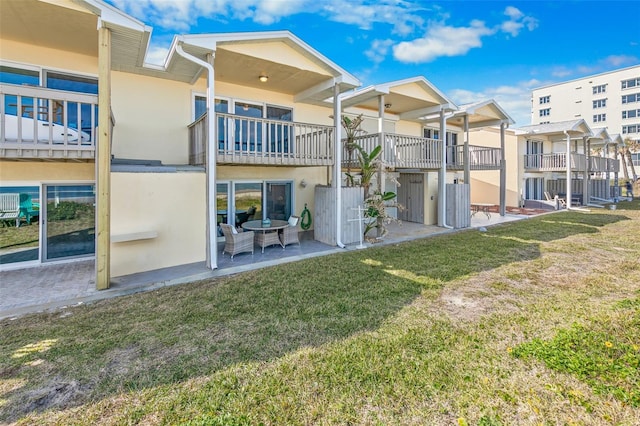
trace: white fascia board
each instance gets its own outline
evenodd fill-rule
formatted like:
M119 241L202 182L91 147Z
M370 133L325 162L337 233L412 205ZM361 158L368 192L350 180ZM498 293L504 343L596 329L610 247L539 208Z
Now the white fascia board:
M143 32L147 32L150 34L152 31L152 27L148 26L141 21L129 15L105 2L98 0L71 0L76 3L84 6L93 13L100 17L102 21L122 27Z
M445 104L437 105L430 107L409 111L399 114L399 119L414 120L419 120L424 122L428 122L439 121L440 117L439 115L440 111L444 111L446 113L457 111L457 107L453 104L447 103Z
M378 96L388 94L389 92L379 88L378 86L368 86L368 87L361 89L355 91L341 98L342 99L341 103L343 108L352 107L362 103L378 97Z

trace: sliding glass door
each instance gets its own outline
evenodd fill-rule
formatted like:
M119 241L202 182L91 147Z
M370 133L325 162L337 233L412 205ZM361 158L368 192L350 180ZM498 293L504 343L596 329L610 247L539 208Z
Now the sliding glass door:
M95 254L95 187L92 183L82 185L44 185L43 192L47 198L44 204L44 227L43 261L54 260L62 258L87 256Z
M271 219L284 220L288 220L292 213L292 182L270 182L266 181L266 216Z

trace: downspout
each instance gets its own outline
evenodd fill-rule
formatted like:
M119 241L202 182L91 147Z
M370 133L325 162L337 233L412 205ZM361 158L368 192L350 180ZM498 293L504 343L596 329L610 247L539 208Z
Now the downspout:
M571 188L571 152L570 154L571 146L571 141L569 133L565 130L563 131L566 136L566 200L567 210L571 209L571 195L572 197Z
M336 190L336 245L341 248L345 248L345 246L341 239L342 229L342 208L341 161L342 146L341 137L341 101L339 87L339 83L334 83L334 92L333 96L334 100L333 107L334 111L333 111L335 131L334 158L334 175L332 185Z
M217 269L217 226L212 226L212 217L218 217L212 214L217 211L216 180L216 148L212 142L217 140L215 130L215 112L212 116L210 106L215 99L214 90L214 70L213 65L187 53L182 49L182 45L179 42L176 46L176 52L181 56L190 61L207 69L208 74L207 81L207 106L206 104L208 132L206 164L206 190L207 194L206 225L206 267L210 269Z
M465 113L464 118L463 127L464 125L464 132L465 138L463 148L463 158L464 168L463 172L464 176L464 183L469 185L470 190L471 189L471 185L469 155L469 117L467 113ZM446 135L445 138L446 141Z
M442 149L441 150L441 166L439 180L439 198L440 202L439 215L439 226L449 229L453 229L453 227L446 224L446 156L447 152L446 139L446 120L451 117L453 113L446 117L443 108L441 108L440 113L440 137Z
M506 167L505 144L505 130L509 124L503 121L500 125L500 150L501 154L500 167L500 201L500 216L506 216Z

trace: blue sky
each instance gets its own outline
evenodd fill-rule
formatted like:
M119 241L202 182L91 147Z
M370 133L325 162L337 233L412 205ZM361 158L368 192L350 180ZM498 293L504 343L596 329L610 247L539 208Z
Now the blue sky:
M361 80L364 86L422 75L458 104L493 98L517 121L515 127L530 124L530 94L532 88L639 64L640 60L640 1L455 1L428 2L420 0L108 0L106 1L154 28L147 62L161 63L174 34L288 30Z

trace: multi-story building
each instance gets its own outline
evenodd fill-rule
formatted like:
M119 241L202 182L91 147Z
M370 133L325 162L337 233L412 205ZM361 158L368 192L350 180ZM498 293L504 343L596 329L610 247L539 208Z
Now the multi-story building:
M532 94L531 125L582 119L592 128L606 128L609 134L620 134L623 139L629 137L635 140L640 140L640 65L634 66L533 89Z

